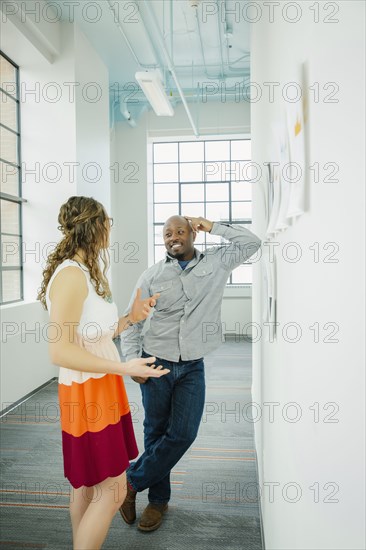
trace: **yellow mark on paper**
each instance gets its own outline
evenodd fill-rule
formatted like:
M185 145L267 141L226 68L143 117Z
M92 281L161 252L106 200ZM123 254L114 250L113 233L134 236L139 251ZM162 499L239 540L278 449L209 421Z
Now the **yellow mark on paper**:
M297 119L295 126L295 136L296 136L301 132L302 128L301 122Z

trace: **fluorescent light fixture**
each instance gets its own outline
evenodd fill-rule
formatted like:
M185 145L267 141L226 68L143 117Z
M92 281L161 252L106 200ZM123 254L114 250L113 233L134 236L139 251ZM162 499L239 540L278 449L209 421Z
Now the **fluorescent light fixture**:
M155 70L136 72L135 77L136 79L157 116L173 116L174 112L173 108L165 91L162 84L159 72Z

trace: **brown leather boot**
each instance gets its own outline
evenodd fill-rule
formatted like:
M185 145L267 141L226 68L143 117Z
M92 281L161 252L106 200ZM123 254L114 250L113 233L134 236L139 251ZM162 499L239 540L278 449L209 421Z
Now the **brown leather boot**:
M136 496L137 492L131 488L129 484L127 484L127 494L125 499L122 505L120 506L119 510L124 521L128 524L133 524L136 519Z
M141 531L152 531L158 529L162 522L163 514L168 508L168 504L155 504L149 503L145 509L141 517L138 527Z

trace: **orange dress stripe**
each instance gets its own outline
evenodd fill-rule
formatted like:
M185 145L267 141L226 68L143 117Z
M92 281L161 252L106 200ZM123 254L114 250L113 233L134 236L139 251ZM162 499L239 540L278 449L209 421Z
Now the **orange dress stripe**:
M121 376L112 374L107 374L101 378L91 378L81 384L73 382L71 385L59 384L59 397L61 416L62 430L67 433L76 437L80 436L87 432L99 432L109 425L118 423L122 417L130 412L129 402L127 396Z

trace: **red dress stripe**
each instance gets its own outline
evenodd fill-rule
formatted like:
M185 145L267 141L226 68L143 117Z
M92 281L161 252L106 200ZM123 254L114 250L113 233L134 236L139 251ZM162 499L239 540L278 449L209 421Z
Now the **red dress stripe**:
M135 441L131 416L129 412L120 418L119 422L108 426L99 432L86 432L79 438L62 431L62 441L64 460L64 474L74 488L78 488L82 486L93 486L109 477L116 477L125 471L129 466L129 461L138 456L138 449Z

